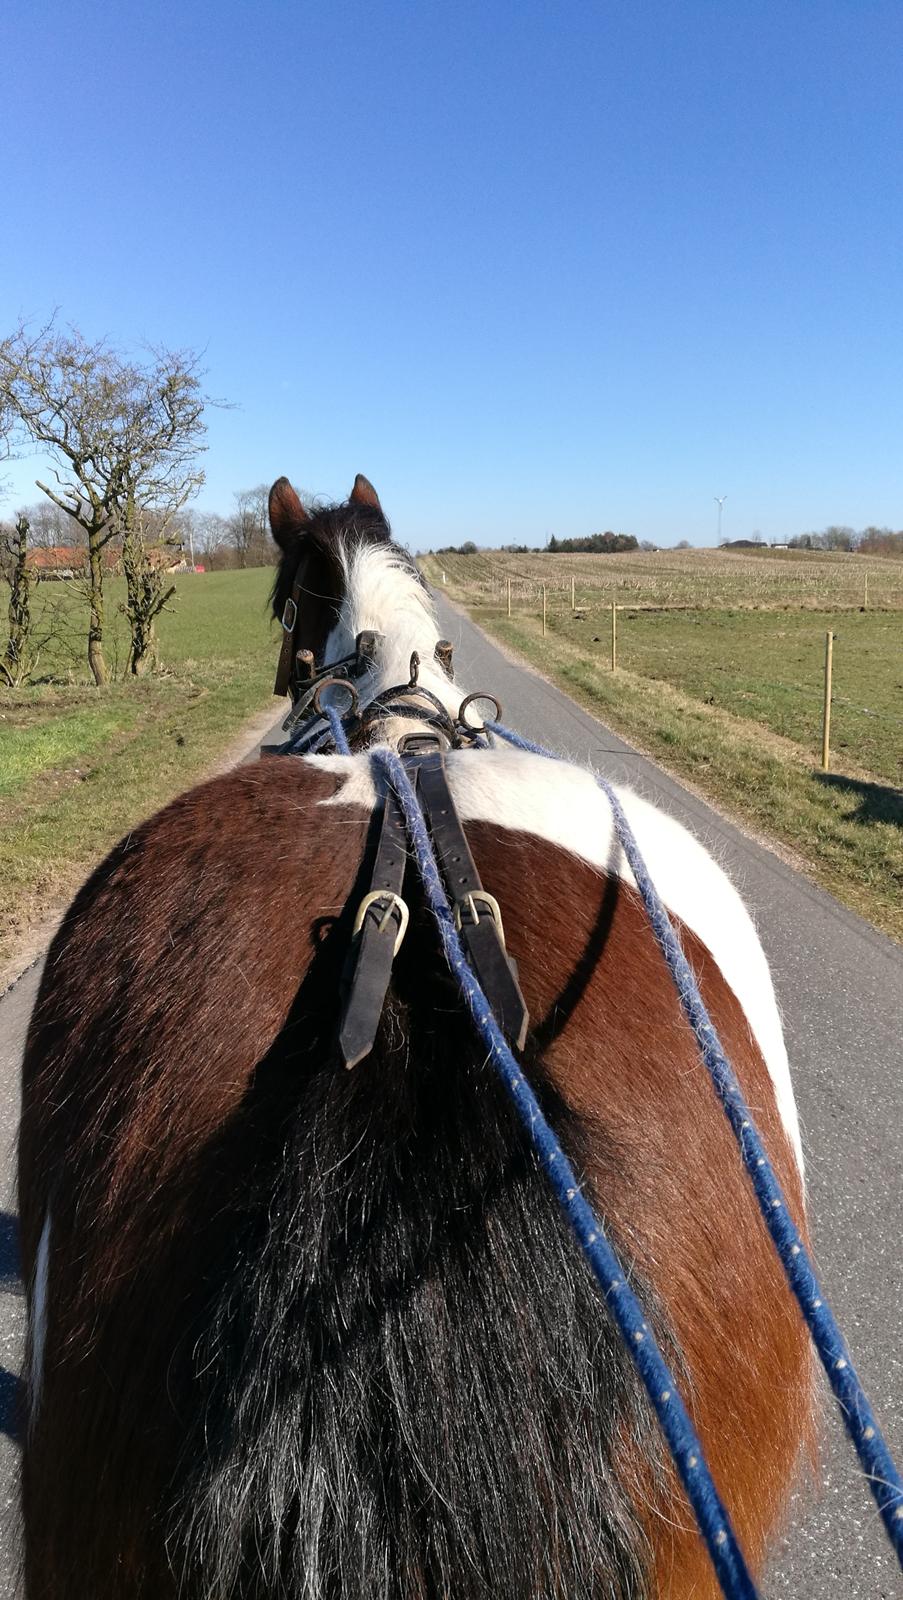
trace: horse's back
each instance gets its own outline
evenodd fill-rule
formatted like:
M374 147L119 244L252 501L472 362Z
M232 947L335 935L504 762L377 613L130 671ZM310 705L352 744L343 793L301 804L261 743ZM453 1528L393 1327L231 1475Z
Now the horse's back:
M25 1056L20 1166L23 1248L32 1299L32 1418L24 1465L25 1515L45 1522L29 1548L29 1596L188 1597L475 1596L705 1595L712 1590L628 1359L451 989L424 909L415 906L373 1055L348 1075L334 1052L337 1006L372 816L362 763L265 760L190 792L123 842L80 892L49 954ZM806 1433L809 1399L805 1345L732 1143L635 892L615 871L574 852L521 801L505 813L469 799L468 834L484 885L497 897L533 1023L526 1062L634 1277L651 1321L689 1382L691 1406L745 1543L760 1555ZM685 947L798 1217L803 1203L791 1136L752 1020L709 946L686 924Z

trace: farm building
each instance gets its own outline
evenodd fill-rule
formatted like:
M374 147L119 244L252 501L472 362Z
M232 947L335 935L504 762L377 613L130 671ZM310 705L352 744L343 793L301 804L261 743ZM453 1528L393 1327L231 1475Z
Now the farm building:
M49 546L30 549L26 558L28 569L44 580L69 580L83 574L87 562L87 549L83 546ZM146 552L151 565L164 572L171 573L188 570L188 563L181 548L176 545L153 546ZM105 572L116 573L121 570L121 550L108 545L101 554Z

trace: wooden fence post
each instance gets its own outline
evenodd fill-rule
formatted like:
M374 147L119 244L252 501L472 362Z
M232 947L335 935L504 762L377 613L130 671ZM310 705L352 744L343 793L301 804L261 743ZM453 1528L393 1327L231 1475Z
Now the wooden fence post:
M575 579L572 575L571 582L571 607L573 613L576 609L575 602Z
M864 584L864 609L868 610L868 575L866 572Z
M511 586L511 580L509 576L507 580L507 615L510 620L512 613Z
M615 672L617 665L617 608L616 603L613 599L611 607L611 670Z
M542 583L542 636L545 637L547 630L547 601L546 584Z
M833 632L829 630L826 635L824 682L823 734L822 739L822 768L826 773L829 769L830 753L830 734L831 712L832 680Z

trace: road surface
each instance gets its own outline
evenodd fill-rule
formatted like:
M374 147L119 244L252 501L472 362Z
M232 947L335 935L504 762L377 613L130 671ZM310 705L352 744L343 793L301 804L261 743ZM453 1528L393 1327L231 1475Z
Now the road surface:
M785 1025L804 1134L810 1207L822 1277L896 1458L903 1459L903 1360L899 1348L903 1322L903 1074L903 962L900 950L641 756L551 685L510 662L470 622L440 600L441 624L455 644L456 669L467 689L486 688L501 698L507 723L633 788L682 821L706 844L735 881L755 917L771 964ZM903 1582L853 1453L827 1396L820 1490L803 1490L794 1503L790 1525L774 1553L763 1591L772 1600L903 1600ZM22 1039L39 978L34 968L0 1001L0 1149L6 1153L4 1211L0 1225L0 1402L9 1420L22 1330L22 1301L15 1270L12 1155L17 1109L17 1071ZM4 1487L0 1600L15 1595L15 1444L0 1435L0 1470Z

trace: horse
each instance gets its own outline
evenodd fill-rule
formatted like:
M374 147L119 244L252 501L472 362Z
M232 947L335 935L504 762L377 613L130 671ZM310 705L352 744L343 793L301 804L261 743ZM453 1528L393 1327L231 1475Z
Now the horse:
M121 841L79 892L50 948L24 1054L18 1176L28 1326L22 1496L26 1600L441 1600L712 1600L717 1587L635 1369L451 982L409 862L403 886L410 917L369 1053L347 1071L336 1038L357 911L367 888L379 798L367 749L456 717L464 691L451 675L430 592L410 555L395 543L375 490L359 475L347 502L307 509L285 478L270 493L270 524L280 553L272 606L284 629L282 688L369 647L353 692L361 707L356 753L272 754L191 789ZM519 1060L612 1240L679 1383L751 1566L760 1571L813 1438L813 1382L807 1340L613 832L611 807L586 770L478 740L445 753L448 788L483 884L494 898L530 1021ZM798 1227L806 1229L799 1124L771 976L750 916L719 864L684 828L626 789L619 795L761 1130Z

